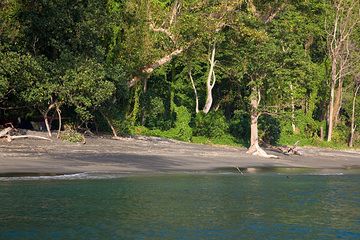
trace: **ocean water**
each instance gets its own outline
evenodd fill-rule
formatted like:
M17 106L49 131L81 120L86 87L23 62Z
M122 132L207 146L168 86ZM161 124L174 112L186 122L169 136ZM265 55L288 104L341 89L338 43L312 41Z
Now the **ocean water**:
M113 239L318 239L360 239L360 174L280 174L274 173L258 174L212 173L210 174L169 174L149 176L101 177L86 177L80 174L70 177L0 178L0 239Z

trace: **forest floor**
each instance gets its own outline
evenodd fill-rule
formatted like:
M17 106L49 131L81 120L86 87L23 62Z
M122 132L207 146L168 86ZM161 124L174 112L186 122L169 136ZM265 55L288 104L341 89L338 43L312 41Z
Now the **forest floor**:
M86 137L86 144L80 143L71 143L53 138L52 142L34 139L17 139L9 143L4 139L0 139L0 173L56 173L60 174L67 173L89 172L94 173L141 173L174 172L226 170L237 171L237 167L241 169L250 168L275 168L279 167L325 169L360 169L360 151L343 151L310 147L306 148L300 148L303 156L291 155L286 155L268 150L269 153L279 155L279 159L266 159L246 154L246 148L195 144L152 137L143 137L125 138L118 140L112 140L110 136ZM34 134L45 136L43 132Z

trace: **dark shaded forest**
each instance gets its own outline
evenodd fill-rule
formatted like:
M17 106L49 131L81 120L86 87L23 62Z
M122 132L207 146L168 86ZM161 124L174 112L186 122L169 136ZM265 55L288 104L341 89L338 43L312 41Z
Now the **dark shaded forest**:
M4 127L11 122L15 127L47 131L50 136L59 129L58 138L65 131L86 132L110 132L116 137L134 135L159 136L200 143L237 144L248 146L251 153L261 153L261 144L282 145L292 145L298 142L302 145L331 146L360 146L360 132L356 126L360 124L360 61L360 3L356 0L272 0L268 1L246 0L78 0L1 0L0 7L0 123Z

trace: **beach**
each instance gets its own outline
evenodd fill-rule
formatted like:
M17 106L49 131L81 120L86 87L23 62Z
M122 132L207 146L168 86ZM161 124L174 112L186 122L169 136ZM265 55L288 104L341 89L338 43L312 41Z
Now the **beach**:
M336 169L347 169L360 168L360 151L345 151L317 148L300 148L303 156L281 154L267 149L269 153L277 155L279 159L267 159L246 154L246 148L236 147L195 144L153 137L145 137L125 138L118 140L114 140L109 136L86 138L86 143L71 143L53 138L52 142L33 139L21 139L10 142L1 139L0 144L0 173L44 173L61 174L85 172L92 173L145 173L168 172L201 171L210 171L218 169L255 168L274 168L278 167L295 168Z

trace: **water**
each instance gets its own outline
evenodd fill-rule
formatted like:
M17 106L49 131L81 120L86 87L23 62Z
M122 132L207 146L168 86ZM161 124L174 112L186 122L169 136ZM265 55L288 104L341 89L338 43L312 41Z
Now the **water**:
M139 176L103 179L47 179L11 181L7 179L0 181L0 239L145 239L319 239L360 239L360 174L331 175L293 174L289 176L274 174L171 174L154 176Z

